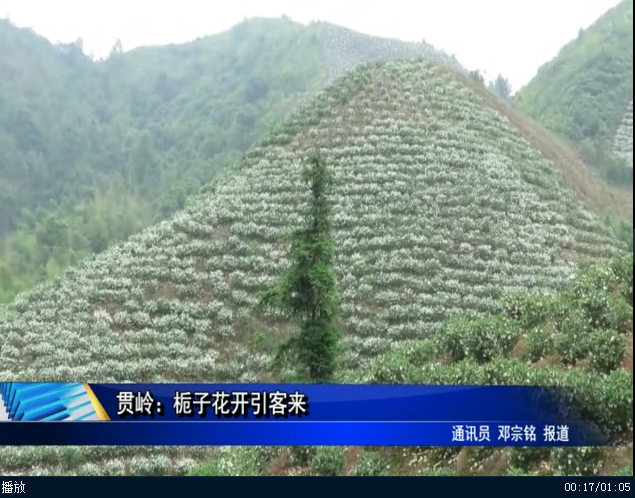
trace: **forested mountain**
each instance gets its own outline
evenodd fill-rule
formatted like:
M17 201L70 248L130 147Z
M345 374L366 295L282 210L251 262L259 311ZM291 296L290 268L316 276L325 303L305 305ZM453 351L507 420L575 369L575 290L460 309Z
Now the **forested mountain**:
M285 120L172 217L69 269L64 275L21 295L0 312L0 378L6 381L165 382L272 381L297 378L293 364L276 373L270 366L278 346L294 329L287 316L254 313L257 293L283 270L289 259L279 236L297 226L309 196L300 179L301 166L310 153L319 151L335 178L332 220L336 250L335 270L341 301L342 352L338 359L338 381L465 383L539 383L545 379L576 388L599 426L613 438L627 437L632 425L632 369L621 369L632 312L632 267L620 251L626 248L601 221L593 192L587 190L585 164L558 154L549 137L473 80L442 66L414 60L363 64L339 79ZM214 450L205 448L19 448L0 448L0 470L18 474L183 474ZM564 450L553 455L520 451L516 466L549 464L554 472L593 474L605 461L613 473L613 457ZM578 263L613 256L619 258L576 282L571 280ZM267 458L248 453L260 470L229 464L213 472L260 473ZM325 453L320 461L338 468L341 453ZM532 297L518 295L503 307L507 293L538 292ZM440 350L425 341L436 337ZM321 467L320 474L340 471ZM471 317L454 320L462 312Z
M55 46L30 31L0 20L0 218L0 302L10 300L19 290L24 290L90 254L95 253L182 208L186 198L233 161L276 122L338 75L364 61L415 55L459 66L453 59L425 44L412 44L367 36L323 22L305 26L283 19L250 19L223 33L184 44L124 51L117 42L109 59L94 62L83 53L81 42Z
M632 117L633 81L633 0L624 0L585 30L581 30L577 38L565 46L555 58L540 68L533 80L516 94L514 100L519 109L535 118L544 125L575 144L585 161L600 170L604 177L617 185L632 189L632 125L628 125L629 108ZM627 147L630 142L631 155L618 154L622 147Z

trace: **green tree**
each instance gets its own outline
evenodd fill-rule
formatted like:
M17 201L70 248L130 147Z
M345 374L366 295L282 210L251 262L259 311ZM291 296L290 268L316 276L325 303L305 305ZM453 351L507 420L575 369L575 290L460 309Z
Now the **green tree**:
M485 80L482 74L479 70L474 70L469 72L469 74L472 79L477 82L481 84L483 84Z
M122 54L123 52L123 47L121 42L120 39L117 39L114 44L112 48L110 53L110 57L116 56Z
M495 80L489 84L491 90L497 94L502 98L506 100L510 99L512 91L511 85L507 79L500 74L499 74Z
M295 356L306 370L311 381L322 382L330 380L335 372L339 334L336 327L336 318L339 308L339 300L336 278L333 268L334 244L331 233L331 209L327 198L333 179L324 162L318 155L312 155L302 177L310 186L311 198L304 226L293 231L289 236L291 265L270 288L261 293L259 305L264 309L281 311L299 322L300 332L282 347L279 356L290 353Z

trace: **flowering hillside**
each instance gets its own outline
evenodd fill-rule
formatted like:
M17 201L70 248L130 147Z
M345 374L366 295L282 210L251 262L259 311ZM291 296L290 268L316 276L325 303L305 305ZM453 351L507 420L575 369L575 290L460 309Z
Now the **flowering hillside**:
M367 63L377 61L420 57L428 61L441 63L460 71L466 72L454 58L424 42L416 43L410 43L398 40L370 36L342 27L326 23L316 23L315 29L320 31L320 41L329 78L338 77L362 63Z
M633 164L633 102L631 101L628 106L623 119L616 133L614 141L614 153L619 155L629 160L630 167L632 168Z
M596 215L586 210L578 198L564 187L559 169L531 146L505 116L488 107L484 100L442 67L418 61L396 61L364 65L340 79L253 147L235 166L178 214L72 269L63 276L21 295L0 314L0 377L5 381L168 382L267 381L270 356L277 342L286 336L289 325L275 317L256 319L251 310L257 292L282 270L286 258L277 238L297 223L305 200L299 177L301 163L312 148L322 151L337 180L334 198L334 225L338 254L337 269L343 306L344 351L341 370L355 374L372 365L377 356L435 335L446 320L459 311L494 311L503 292L536 288L551 289L569 281L578 260L615 255L620 245ZM0 469L18 473L178 473L188 471L209 449L126 448L60 449L1 448Z

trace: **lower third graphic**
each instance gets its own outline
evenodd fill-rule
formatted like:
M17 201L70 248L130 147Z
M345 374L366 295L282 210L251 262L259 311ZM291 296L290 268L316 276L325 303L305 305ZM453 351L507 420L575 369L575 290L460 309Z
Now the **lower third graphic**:
M0 383L0 421L72 421L109 420L108 416L88 385L81 383L6 383Z

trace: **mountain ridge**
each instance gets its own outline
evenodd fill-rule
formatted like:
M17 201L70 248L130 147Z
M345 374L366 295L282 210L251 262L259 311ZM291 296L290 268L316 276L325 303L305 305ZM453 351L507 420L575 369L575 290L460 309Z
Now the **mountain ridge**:
M0 300L10 300L13 295L124 238L180 209L187 198L233 161L267 130L334 78L361 61L402 56L406 53L456 62L429 46L381 39L328 24L300 25L287 19L257 19L247 21L225 32L181 45L146 47L123 53L116 49L107 60L95 62L86 57L79 43L55 46L30 30L0 23L0 37L8 48L0 55L0 68L15 77L0 81L0 145L0 217Z
M624 0L610 9L586 30L580 30L578 37L564 46L554 58L543 65L532 80L515 94L514 103L519 109L575 145L585 161L603 173L603 177L622 187L632 189L632 170L615 158L611 151L617 129L624 116L628 104L633 98L633 0Z

